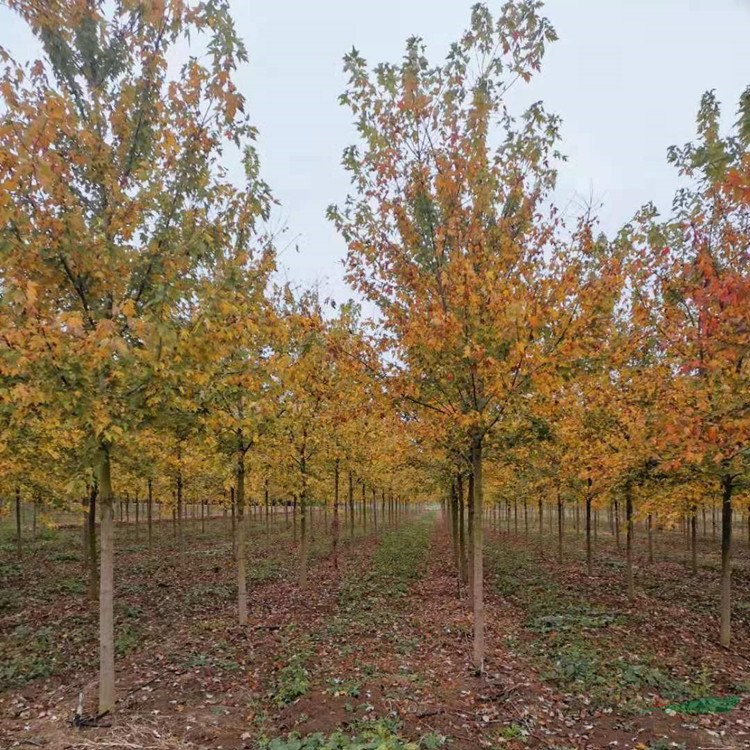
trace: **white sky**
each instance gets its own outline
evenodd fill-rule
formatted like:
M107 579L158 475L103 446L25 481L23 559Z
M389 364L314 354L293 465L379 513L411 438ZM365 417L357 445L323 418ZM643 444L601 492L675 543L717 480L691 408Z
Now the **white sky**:
M604 204L600 214L604 231L613 232L647 200L667 209L677 183L675 171L665 160L667 146L692 139L699 97L708 88L716 89L729 123L733 121L739 95L750 82L750 0L549 0L545 9L561 39L549 48L541 76L531 85L530 98L543 99L548 110L563 116L562 149L570 158L561 170L557 201L562 208L579 205L590 196ZM340 299L350 296L342 279L343 243L325 217L326 205L345 200L349 180L340 165L341 150L356 139L349 112L336 102L344 86L341 56L354 45L370 63L399 60L407 37L416 34L426 39L429 57L437 62L468 23L471 0L232 0L234 20L249 49L250 63L237 74L237 84L247 98L252 119L259 128L262 171L282 205L275 213L273 225L288 227L280 242L289 279L305 284L316 283ZM6 8L0 8L0 44L21 58L38 56L38 46ZM500 9L501 1L488 3L492 10Z

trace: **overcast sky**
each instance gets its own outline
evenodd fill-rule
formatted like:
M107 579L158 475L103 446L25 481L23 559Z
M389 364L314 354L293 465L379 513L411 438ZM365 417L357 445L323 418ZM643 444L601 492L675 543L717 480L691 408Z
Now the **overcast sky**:
M750 82L750 0L549 0L545 9L561 39L549 48L542 72L529 93L563 118L562 149L570 159L561 169L557 203L571 210L590 196L603 203L601 223L607 233L615 230L650 199L666 210L677 183L675 172L665 161L666 147L692 139L698 101L704 89L715 88L729 121L733 121L739 94ZM251 60L237 75L238 86L248 99L251 116L260 131L260 152L264 175L281 204L274 217L274 225L288 227L280 242L289 278L304 284L317 283L341 300L349 294L342 280L343 243L325 217L327 204L344 201L349 181L340 164L341 150L356 139L348 111L336 103L344 85L341 56L354 45L370 63L399 60L406 38L416 34L425 38L431 60L439 61L467 24L473 0L232 0L233 14ZM7 10L0 7L0 44L21 58L35 56L38 48ZM499 9L501 2L489 2L491 10Z

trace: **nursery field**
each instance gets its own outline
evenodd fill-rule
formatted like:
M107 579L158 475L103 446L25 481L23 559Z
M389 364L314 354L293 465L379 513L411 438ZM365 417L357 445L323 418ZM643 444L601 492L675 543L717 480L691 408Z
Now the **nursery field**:
M659 534L656 561L649 565L644 541L636 551L636 599L629 600L624 589L622 553L608 531L598 536L595 574L587 575L581 538L571 530L565 537L566 561L558 563L555 535L496 530L491 518L486 525L487 659L485 675L477 676L468 657L472 616L452 560L449 522L440 509L431 508L364 530L360 522L342 536L338 571L333 568L329 520L321 512L312 525L309 580L304 590L298 586L293 523L280 514L252 519L248 532L249 619L246 627L237 626L233 595L231 536L226 518L186 524L185 550L179 555L170 523L156 527L151 544L130 525L118 525L116 637L119 698L114 719L81 729L72 725L82 691L88 716L96 695L96 609L87 596L78 528L43 532L17 559L12 538L2 544L2 579L0 737L3 747L86 748L391 748L742 748L750 736L750 554L738 550L735 641L731 652L716 645L715 598L719 563L707 538L696 576L684 565L683 539L677 531Z
M323 3L232 0L0 0L0 750L750 750L750 95L746 3L606 2L367 0Z

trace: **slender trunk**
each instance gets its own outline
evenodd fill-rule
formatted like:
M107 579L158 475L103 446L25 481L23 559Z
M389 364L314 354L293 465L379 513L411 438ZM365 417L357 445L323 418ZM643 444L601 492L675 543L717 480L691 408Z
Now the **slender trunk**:
M98 483L95 479L91 487L88 506L87 529L88 559L89 571L88 569L89 592L89 596L92 601L96 601L99 583L96 554L96 507L98 491Z
M88 570L89 560L88 531L88 512L91 487L87 483L86 492L82 499L82 510L83 514L82 523L82 545L84 569Z
M470 600L470 606L473 611L474 601L473 602L474 591L474 559L473 561L475 551L474 544L475 518L474 491L474 477L473 470L468 479L467 504L467 519L468 543L467 547L468 557L467 563L468 579L467 583Z
M247 597L246 560L246 534L245 511L245 449L243 441L242 432L238 429L237 434L236 469L236 489L235 496L237 519L236 553L238 598L238 620L240 626L246 626L248 621Z
M541 496L538 501L539 528L539 540L540 546L543 545L543 501Z
M366 534L367 532L367 510L366 493L366 489L364 481L362 482L361 493L362 513L363 533Z
M481 437L475 437L472 442L471 451L473 478L474 511L473 556L473 601L474 623L473 652L473 663L476 670L481 675L484 671L485 648L484 635L483 571L483 494L482 455L483 449Z
M452 536L454 565L459 583L458 590L460 597L461 570L460 559L459 536L459 504L457 491L455 482L451 482L451 496Z
M236 556L236 505L235 488L233 485L230 489L231 515L231 525L232 547L232 553L235 558Z
M463 487L463 481L460 473L457 478L457 485L459 508L459 549L460 577L462 582L467 582L468 576L466 558L465 510Z
M16 527L16 541L17 555L20 557L22 553L22 526L21 509L20 488L16 485L15 492L15 505Z
M116 699L115 690L115 660L113 594L114 528L111 476L109 445L103 443L99 445L98 468L98 482L100 498L100 549L99 632L100 658L99 685L99 714L110 712L114 708Z
M589 575L593 575L592 534L591 536L592 526L592 480L589 476L587 480L587 491L585 499L585 523L586 545L586 555L587 571Z
M632 551L633 531L633 511L632 488L631 483L628 481L625 488L626 512L626 572L627 592L628 598L633 599L635 594L634 584Z
M715 505L715 501L712 501L711 509L712 527L712 540L716 541L717 533L717 517Z
M353 473L350 469L348 472L348 493L349 515L350 539L354 539L355 519L354 487Z
M151 546L152 540L152 526L153 504L153 493L152 480L150 477L147 482L147 490L148 494L147 499L147 520L148 542L149 546Z
M732 504L733 478L727 473L722 479L722 527L721 550L721 571L720 642L722 646L729 647L731 638L731 586L732 564Z
M654 561L653 534L653 518L650 512L648 515L648 560L651 565Z
M613 506L613 521L617 548L619 549L621 545L620 542L620 525L619 506L619 502L615 499Z
M182 525L183 511L183 481L181 468L178 464L176 483L176 513L177 529L178 551L181 552L183 544L183 529ZM181 450L178 444L178 462L181 462Z
M270 533L270 494L269 481L266 476L264 483L264 499L265 517L265 521L266 533Z
M529 533L529 523L528 508L528 504L526 496L524 494L523 503L524 525L525 531L525 535L528 539Z
M691 571L693 575L697 575L698 569L697 538L697 507L693 506L690 517L690 533L691 555Z
M558 487L557 494L558 527L558 562L563 563L563 501Z
M299 576L299 584L302 589L307 586L308 549L309 542L307 531L307 466L306 443L307 432L303 429L303 442L300 452L300 468L302 483L300 498L301 508L301 521L300 532L301 538L300 553Z
M334 569L338 570L339 519L339 480L340 468L339 459L336 458L334 464L334 493L333 516L331 532L332 536L332 549Z

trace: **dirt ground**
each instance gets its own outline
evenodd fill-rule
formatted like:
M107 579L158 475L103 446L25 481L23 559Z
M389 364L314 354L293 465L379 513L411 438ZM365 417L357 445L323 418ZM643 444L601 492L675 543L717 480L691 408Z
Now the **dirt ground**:
M658 563L647 564L643 547L638 552L635 601L626 599L621 554L610 537L599 536L594 576L586 575L580 536L568 534L564 563L557 562L554 539L488 529L486 563L487 671L478 678L470 665L472 621L464 588L457 585L448 530L437 510L365 532L359 525L352 539L344 526L338 569L334 566L322 515L314 524L309 581L303 590L297 584L297 539L283 518L253 521L250 532L250 621L246 629L235 625L232 548L226 520L210 520L205 534L193 523L179 555L168 523L158 529L152 547L130 527L118 527L116 570L118 677L119 701L115 715L101 721L107 726L79 729L69 725L82 691L87 712L92 712L96 689L96 607L87 600L78 530L59 530L27 545L19 562L10 541L2 545L0 617L0 748L43 747L52 750L87 748L236 750L261 747L269 738L378 725L424 748L652 748L750 748L750 583L744 550L738 549L734 645L727 651L716 645L718 582L715 545L705 539L700 572L694 578L683 564L680 535L663 534L657 539Z

